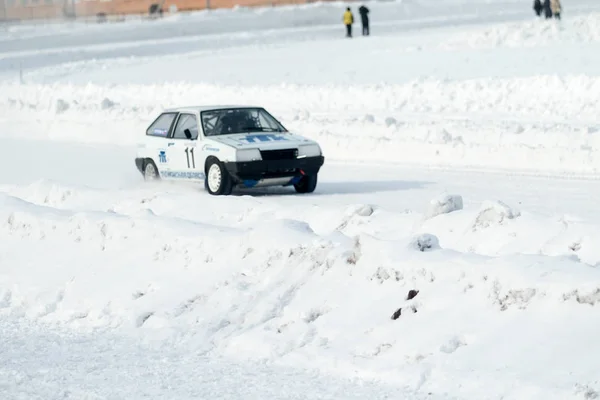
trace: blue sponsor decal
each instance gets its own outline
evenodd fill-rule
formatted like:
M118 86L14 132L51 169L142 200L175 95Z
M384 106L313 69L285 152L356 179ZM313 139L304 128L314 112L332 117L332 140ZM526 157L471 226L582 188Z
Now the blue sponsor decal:
M161 150L159 153L159 162L161 163L165 163L167 162L166 153L164 150Z
M203 148L203 150L207 151L218 152L220 151L220 149L215 147L210 147L210 145L205 145Z
M255 186L258 182L257 180L244 180L243 183L245 186L250 188Z
M167 178L178 178L178 179L182 178L191 179L203 179L205 178L205 174L201 172L197 172L171 171L166 171L161 174L161 175Z
M263 142L278 141L287 141L288 139L281 135L269 134L259 134L255 135L250 135L246 136L243 140L247 141L249 143Z
M166 129L155 128L153 131L153 135L158 136L166 136L168 132L168 130Z

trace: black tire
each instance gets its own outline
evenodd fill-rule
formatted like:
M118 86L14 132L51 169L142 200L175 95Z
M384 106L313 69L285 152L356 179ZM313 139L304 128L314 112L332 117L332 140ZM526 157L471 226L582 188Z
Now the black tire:
M297 193L312 193L316 189L317 183L317 174L313 175L305 175L298 183L294 184L294 187Z
M210 158L207 162L205 172L205 189L212 195L230 195L233 188L232 180L228 172L222 163L217 158ZM215 174L219 175L220 179L218 181Z
M142 173L143 176L146 181L153 181L160 180L160 175L156 166L156 165L153 160L149 159L146 159L143 164L143 168Z

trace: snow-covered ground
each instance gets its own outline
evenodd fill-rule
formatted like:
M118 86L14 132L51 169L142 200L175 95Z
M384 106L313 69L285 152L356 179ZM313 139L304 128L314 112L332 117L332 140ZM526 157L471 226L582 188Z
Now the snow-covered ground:
M170 16L161 21L133 21L104 25L73 23L9 26L0 36L0 273L0 397L20 399L197 398L591 399L599 397L600 221L595 200L600 193L600 120L600 24L600 5L584 0L565 2L562 22L535 19L528 2L431 1L372 4L373 36L346 40L339 24L342 2L276 9L223 11ZM291 129L321 141L327 158L316 193L300 196L287 189L238 192L229 197L211 197L194 184L144 183L133 165L135 146L148 122L164 107L190 103L252 103L265 105ZM24 65L20 80L17 65Z
M239 363L171 346L152 346L109 333L83 334L65 330L49 332L39 327L3 318L0 333L2 338L0 376L0 394L12 400L83 399L242 399L261 400L266 398L281 399L334 399L397 398L420 400L438 400L446 397L426 394L417 394L389 385L325 376L320 371L288 367L273 367L261 362L247 362Z

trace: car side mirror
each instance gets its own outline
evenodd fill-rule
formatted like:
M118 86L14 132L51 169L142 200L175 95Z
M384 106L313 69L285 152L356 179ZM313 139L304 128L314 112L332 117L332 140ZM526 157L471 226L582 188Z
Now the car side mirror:
M187 139L192 139L192 135L190 130L187 127L184 131L184 133Z

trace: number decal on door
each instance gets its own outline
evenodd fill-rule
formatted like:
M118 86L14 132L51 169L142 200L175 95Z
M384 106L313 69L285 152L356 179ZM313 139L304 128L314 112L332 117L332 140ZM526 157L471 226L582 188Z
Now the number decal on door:
M186 155L187 163L188 168L190 168L190 160L191 158L192 168L195 169L195 164L194 147L190 148L186 147L185 150Z

